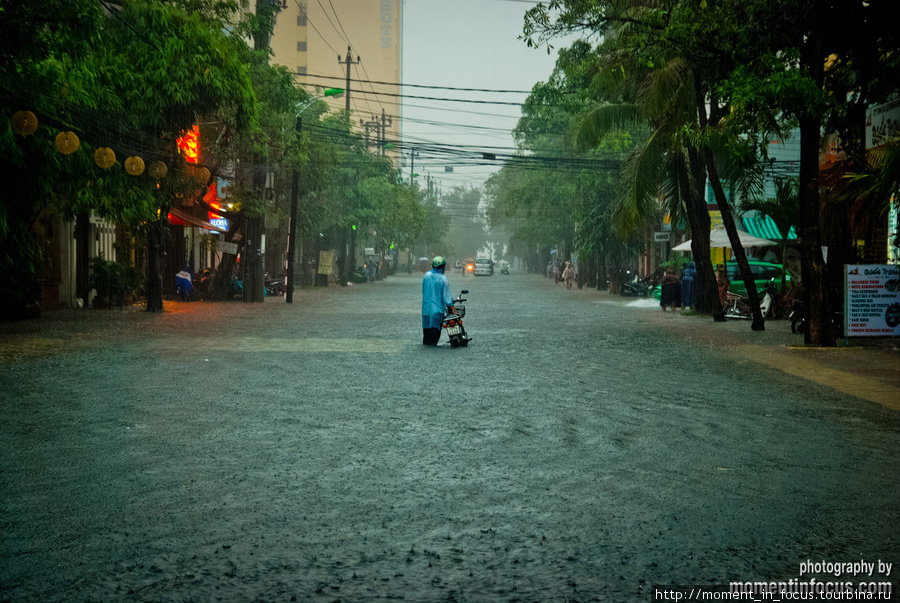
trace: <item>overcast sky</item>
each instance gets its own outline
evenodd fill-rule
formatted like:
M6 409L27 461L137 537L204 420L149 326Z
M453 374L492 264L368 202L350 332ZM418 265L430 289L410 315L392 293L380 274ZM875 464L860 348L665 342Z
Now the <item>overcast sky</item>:
M524 12L537 3L521 0L405 0L404 5L403 58L403 95L521 103L536 82L548 79L554 67L557 51L564 43L559 41L549 56L545 48L530 48L518 37L522 34ZM485 152L508 153L513 146L511 131L520 115L519 106L496 104L475 104L406 98L404 102L402 139L405 144L421 144L421 150L415 160L415 170L422 180L429 173L440 182L444 190L464 184L480 185L495 168L488 166L461 165L461 157L446 145L464 146L464 152L474 153L483 148ZM496 93L480 91L457 91L413 87L409 85L525 91L521 93ZM410 160L405 157L404 176L409 176ZM445 166L453 166L453 173L445 172Z

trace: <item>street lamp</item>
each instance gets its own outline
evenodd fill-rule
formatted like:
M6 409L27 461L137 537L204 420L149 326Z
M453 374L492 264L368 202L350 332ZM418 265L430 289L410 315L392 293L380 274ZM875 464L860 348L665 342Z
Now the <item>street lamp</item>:
M292 178L292 189L289 226L289 237L288 242L285 297L286 303L292 303L294 286L294 260L296 245L296 236L297 210L299 190L299 170L295 167ZM328 97L338 97L344 94L344 89L333 88L325 90L323 94L311 98L297 110L295 131L299 135L302 129L302 113L320 99Z

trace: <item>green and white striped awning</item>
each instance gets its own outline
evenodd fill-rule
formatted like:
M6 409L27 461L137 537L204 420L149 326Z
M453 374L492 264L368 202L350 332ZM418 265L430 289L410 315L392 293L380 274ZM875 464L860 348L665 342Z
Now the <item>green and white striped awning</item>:
M748 214L742 217L743 226L746 232L753 236L777 241L781 241L781 234L771 217L754 212L753 214ZM798 239L794 227L791 227L787 237L789 240Z

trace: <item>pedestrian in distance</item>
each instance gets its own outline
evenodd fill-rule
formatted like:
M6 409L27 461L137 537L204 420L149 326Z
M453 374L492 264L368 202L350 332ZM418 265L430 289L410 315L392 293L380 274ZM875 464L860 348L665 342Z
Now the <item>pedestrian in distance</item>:
M566 289L570 291L575 280L576 275L574 267L570 261L566 261L564 271L563 269L562 278L565 281Z
M694 262L691 262L682 273L681 278L681 302L682 312L689 308L693 309L695 307L696 287L696 282L697 274Z
M721 305L724 307L728 298L728 291L730 287L730 281L727 276L724 266L720 265L717 268L717 274L716 279L719 297Z
M561 283L561 275L562 269L558 259L553 262L552 272L555 285Z
M662 311L666 311L669 306L673 310L671 311L676 312L676 306L679 302L678 298L678 288L680 281L675 275L673 269L667 269L660 282L661 288L661 295L660 304Z
M376 280L377 268L377 264L374 260L370 258L365 264L365 271L367 282L367 284L371 284Z
M453 301L448 280L444 273L446 265L445 259L441 256L435 256L432 261L432 269L424 275L422 287L422 311L423 345L437 346L441 335L441 324L447 310L454 312Z

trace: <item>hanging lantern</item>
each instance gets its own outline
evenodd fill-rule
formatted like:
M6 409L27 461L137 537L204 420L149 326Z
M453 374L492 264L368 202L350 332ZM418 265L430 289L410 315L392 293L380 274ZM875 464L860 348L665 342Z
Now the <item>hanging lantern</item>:
M124 165L126 170L130 175L137 176L141 175L145 169L145 165L143 159L137 156L131 156L126 159Z
M97 148L94 154L95 163L102 168L107 169L113 166L116 161L116 157L114 151L107 147Z
M155 180L160 180L166 176L168 170L166 165L161 161L153 161L148 167L148 172Z
M200 184L205 186L208 181L210 177L210 173L209 169L205 167L201 167L194 170L194 177Z
M66 155L72 154L80 148L80 141L78 137L75 133L69 131L67 132L62 132L58 133L55 139L55 145L58 151Z
M26 110L21 110L14 113L12 119L12 127L14 132L23 136L27 136L32 134L36 131L38 124L37 118L33 112Z

